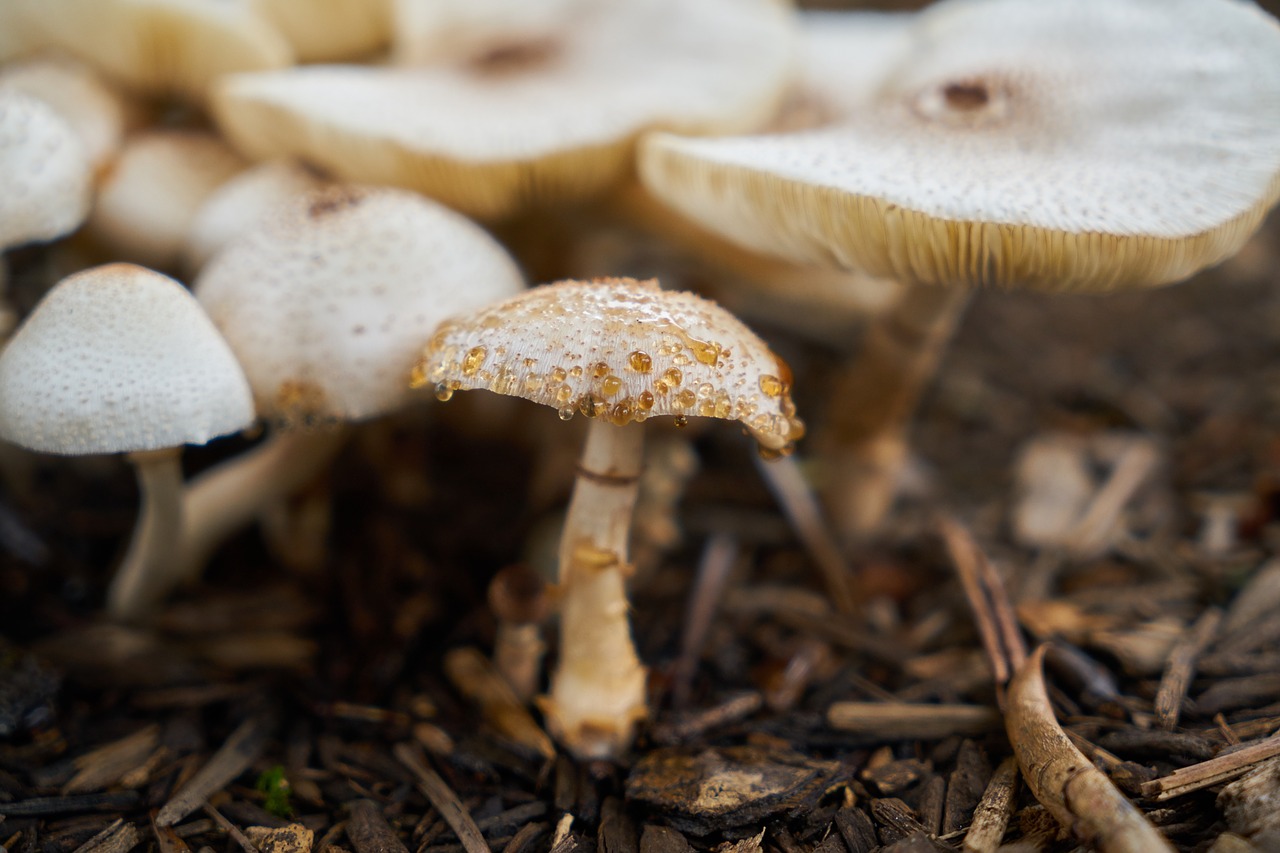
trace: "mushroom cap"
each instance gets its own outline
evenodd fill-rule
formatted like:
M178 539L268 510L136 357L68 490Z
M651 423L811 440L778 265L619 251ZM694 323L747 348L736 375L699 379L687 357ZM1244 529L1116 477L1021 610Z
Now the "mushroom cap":
M440 205L405 190L337 185L298 197L278 209L269 220L230 243L205 267L193 289L243 363L261 415L285 423L370 418L400 407L410 400L409 375L423 341L443 318L521 291L522 276L503 248L479 226Z
M292 52L282 36L243 0L56 0L5 0L15 5L17 19L34 34L36 43L62 48L84 59L127 84L152 93L174 92L201 99L210 83L225 73L283 67L292 63Z
M297 155L343 178L413 188L471 215L497 219L533 206L581 199L603 190L630 170L636 134L655 127L697 134L741 131L758 126L772 114L791 68L793 27L787 8L777 0L612 0L588 5L558 37L471 62L445 62L411 68L313 66L286 71L231 75L218 86L213 98L214 117L233 144L255 159Z
M873 100L835 126L789 135L700 140L656 134L642 145L640 171L646 186L664 201L735 241L796 260L821 262L915 283L1022 286L1050 289L1102 290L1174 282L1237 251L1280 194L1280 27L1251 3L1223 0L946 0L918 16L911 49L884 68Z
M7 64L0 69L0 88L19 91L40 99L53 108L78 136L94 169L99 171L115 156L122 143L126 120L126 107L123 97L83 64L64 56L45 56Z
M14 90L0 88L0 188L0 250L32 241L50 240L74 230L88 214L91 201L91 167L83 145L72 129L50 106L35 98Z
M387 44L391 37L391 23L393 0L254 0L255 8L280 31L291 46L299 61L306 62L334 61L358 58L372 53Z
M0 437L30 449L57 454L102 454L151 450L196 444L245 428L254 418L251 396L244 375L229 348L188 290L166 276L128 264L111 264L80 272L61 281L46 294L0 355Z
M109 246L116 257L158 268L172 269L178 265L191 225L204 201L220 186L249 165L216 135L203 131L164 129L141 132L128 138L115 163L100 184L97 201L88 221L88 231Z
M570 22L573 16L587 11L590 5L605 0L542 0L532 3L521 0L394 0L393 53L398 64L416 64L455 59L467 61L488 53L551 39Z
M611 278L549 284L443 323L429 341L415 371L416 384L434 383L438 396L446 398L455 390L485 389L551 406L566 420L576 412L620 425L661 415L713 417L740 421L764 449L783 450L803 435L790 398L791 371L760 338L729 312L693 293L662 290L655 280Z
M235 175L217 187L204 199L191 221L183 248L184 267L197 273L216 252L237 236L254 228L276 208L294 198L324 185L324 181L313 172L291 160L272 160L257 164Z

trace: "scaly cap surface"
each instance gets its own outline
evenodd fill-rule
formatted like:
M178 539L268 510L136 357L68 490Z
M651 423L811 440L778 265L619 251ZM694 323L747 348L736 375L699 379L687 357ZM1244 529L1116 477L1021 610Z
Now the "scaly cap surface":
M0 189L0 250L32 241L50 240L74 230L88 214L91 200L91 167L83 146L69 125L45 102L13 90L0 90Z

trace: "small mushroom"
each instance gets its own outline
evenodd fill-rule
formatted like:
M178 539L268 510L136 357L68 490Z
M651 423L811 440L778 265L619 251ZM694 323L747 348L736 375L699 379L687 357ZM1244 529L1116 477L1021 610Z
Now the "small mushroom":
M590 6L603 0L541 0L534 4L522 0L394 0L393 53L398 64L406 65L452 60L467 62L511 52L532 49L551 41L570 24L574 16L591 13Z
M391 38L393 0L254 0L255 8L288 40L299 62L321 62L357 59L371 54L385 46Z
M493 578L488 589L488 602L497 622L493 655L495 668L504 678L522 704L529 702L538 690L545 644L542 638L542 625L550 615L551 603L546 583L541 574L527 564L517 563L503 568Z
M74 230L88 214L91 200L91 168L83 145L69 125L48 105L38 99L12 89L0 89L0 184L4 189L0 194L0 250L30 242L50 240Z
M484 389L552 406L565 421L580 413L591 421L561 539L558 567L562 607L560 657L542 706L554 734L575 754L586 759L615 756L630 744L636 723L646 717L645 674L632 644L627 613L628 540L643 455L643 433L638 423L657 416L675 416L678 425L695 416L739 420L766 453L784 453L803 432L790 400L790 371L753 332L722 308L694 294L661 290L655 281L604 279L589 282L567 281L539 288L443 323L430 340L414 374L416 383L435 386L437 397L447 399L457 390Z
M845 111L832 99L836 120L821 128L788 134L708 140L654 134L642 142L639 169L646 188L677 210L735 242L799 262L818 263L900 280L909 288L899 307L867 333L861 358L835 397L858 402L834 411L824 442L835 450L829 498L847 532L865 532L884 514L905 448L904 427L973 286L1097 292L1161 285L1180 280L1236 252L1280 195L1280 26L1254 5L1226 0L1174 0L1158 4L1136 0L946 0L920 14L878 67L865 69L848 87L866 98L860 109Z
M790 10L776 0L612 0L588 3L554 35L478 57L447 59L406 67L309 66L285 71L230 75L219 84L212 103L217 124L236 147L255 160L294 155L344 179L416 189L470 215L495 220L535 207L573 202L593 196L630 173L636 135L650 128L667 128L695 134L743 131L763 124L773 112L790 72L792 33Z
M191 295L180 284L160 274L128 264L111 264L73 275L53 287L19 329L0 357L0 437L34 451L70 455L126 453L134 466L142 495L142 507L131 544L108 590L108 611L118 619L143 617L164 590L164 579L176 561L182 524L180 451L183 444L199 444L246 427L253 419L252 400L245 377L227 345Z
M335 185L293 198L255 229L233 240L207 265L194 285L194 292L243 364L261 417L276 427L264 443L193 480L187 494L188 519L183 562L186 577L197 575L216 545L259 513L264 506L304 486L341 446L341 425L387 414L413 401L407 381L423 339L446 317L522 290L524 281L508 254L485 231L463 217L414 193L386 188Z

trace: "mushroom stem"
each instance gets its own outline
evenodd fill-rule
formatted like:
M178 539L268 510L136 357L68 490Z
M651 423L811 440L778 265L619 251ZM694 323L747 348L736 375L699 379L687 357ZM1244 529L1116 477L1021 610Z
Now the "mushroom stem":
M643 434L641 425L615 426L603 420L593 420L589 430L563 531L560 553L561 619L560 655L549 693L540 703L552 732L573 754L585 759L614 757L630 744L636 723L646 717L645 692L646 671L639 663L631 638L625 582L631 570L627 560L627 542L643 459Z
M846 536L862 536L877 528L894 499L898 476L907 452L906 431L923 390L935 374L938 361L969 300L969 291L959 288L918 285L908 287L897 304L868 327L860 350L837 384L833 407L819 442L831 464L832 475L824 490L834 522Z
M247 525L271 503L289 495L306 485L335 455L346 436L346 429L336 426L315 430L276 430L258 446L203 473L189 484L183 496L185 518L180 559L173 581L174 585L197 579L218 545L235 531Z
M163 450L134 452L127 455L135 470L140 492L141 504L132 539L125 556L108 588L106 609L112 618L123 621L134 621L143 616L168 590L167 578L178 558L183 511L182 496L181 448L168 448Z

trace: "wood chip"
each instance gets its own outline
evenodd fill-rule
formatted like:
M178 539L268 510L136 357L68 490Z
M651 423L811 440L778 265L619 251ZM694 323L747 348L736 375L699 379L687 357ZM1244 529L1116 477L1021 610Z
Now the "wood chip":
M1141 789L1143 796L1159 800L1165 800L1228 781L1246 773L1259 763L1280 755L1280 735L1263 741L1239 748L1201 763L1178 769L1167 775L1144 784Z
M62 788L61 793L68 795L104 789L119 781L132 771L145 764L159 743L159 725L149 725L125 737L102 746L76 758L73 762L77 772Z
M211 796L246 771L263 751L274 727L274 721L267 715L259 715L246 720L231 734L223 745L213 756L161 809L154 820L158 826L172 826L198 808Z
M475 821L457 795L435 771L429 767L416 747L402 741L393 747L393 754L416 778L418 787L454 831L467 853L492 853Z
M1042 645L1019 670L1009 684L1007 716L1007 733L1026 780L1036 798L1082 841L1096 846L1106 853L1150 853L1174 850L1170 844L1129 800L1075 747L1056 721L1048 697L1042 667L1045 649Z
M878 702L837 702L828 707L827 722L834 729L877 738L877 742L914 739L933 740L951 736L979 735L1002 728L1003 718L996 709L974 705L943 705Z
M992 775L992 769L982 749L973 742L966 739L962 744L956 756L956 768L951 774L947 783L942 825L939 831L943 834L950 834L958 831L972 820L975 810Z
M1018 768L1015 759L1007 758L999 766L991 778L975 810L972 823L964 838L963 849L966 853L993 853L1001 844L1014 810L1018 776Z
M310 853L314 840L314 832L302 825L295 822L282 827L271 827L253 826L245 828L245 835L257 848L262 853Z
M1273 758L1264 762L1224 787L1217 797L1217 802L1231 830L1253 840L1265 849L1274 849L1276 844L1280 842L1280 758Z
M76 849L75 853L127 853L140 843L142 839L141 833L135 825L129 823L125 823L123 819L118 819Z
M408 853L406 846L400 841L396 833L387 823L378 807L372 800L360 799L348 803L346 807L349 815L346 825L346 834L357 853Z
M649 824L644 827L640 842L639 853L694 853L693 849L684 835L674 828Z

